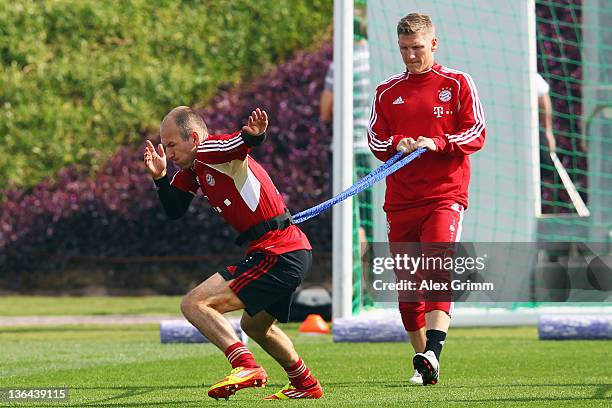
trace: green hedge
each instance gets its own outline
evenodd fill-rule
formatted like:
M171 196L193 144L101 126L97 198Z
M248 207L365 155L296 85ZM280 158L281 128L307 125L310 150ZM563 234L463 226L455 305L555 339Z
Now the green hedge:
M161 116L174 105L205 103L221 87L243 83L248 86L249 79L270 67L284 61L297 49L308 48L319 41L331 23L333 2L328 0L252 0L167 1L159 0L108 1L74 0L47 1L0 0L0 135L2 150L0 157L0 178L17 187L28 187L69 164L80 163L95 169L118 145L140 141L143 134L157 128Z

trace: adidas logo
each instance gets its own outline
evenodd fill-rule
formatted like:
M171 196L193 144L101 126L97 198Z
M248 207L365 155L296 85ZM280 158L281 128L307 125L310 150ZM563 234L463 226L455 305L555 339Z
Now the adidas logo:
M393 101L393 105L403 104L404 102L404 101L400 95L398 98Z

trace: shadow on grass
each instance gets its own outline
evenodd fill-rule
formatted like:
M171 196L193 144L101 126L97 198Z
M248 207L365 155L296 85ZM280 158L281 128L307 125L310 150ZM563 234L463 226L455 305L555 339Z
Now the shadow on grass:
M607 397L605 396L608 394L612 394L612 384L603 384L599 385L597 390L594 395L595 399L612 399L612 395Z
M215 402L212 398L208 397L206 393L208 386L204 384L200 385L154 386L134 386L94 387L71 387L70 390L79 390L84 391L88 390L105 391L118 391L119 393L110 397L88 402L60 404L61 407L116 407L165 406L181 406L194 403L203 404L207 402ZM119 402L119 400L132 397L139 396L158 391L175 391L180 395L180 390L190 390L189 389L202 390L202 398L196 399L171 400L138 402ZM239 401L231 399L223 403L237 402L244 403L244 401ZM284 386L284 383L278 383L278 388ZM274 382L267 385L274 387ZM5 407L1 404L0 407Z
M130 407L153 406L182 406L186 404L198 403L202 403L205 398L210 398L203 393L202 399L192 399L153 401L131 402L119 402L119 400L132 397L144 395L153 392L166 390L170 391L174 390L177 391L189 389L197 389L206 391L206 387L202 385L189 385L187 386L144 386L90 387L71 387L70 391L78 390L117 391L117 394L109 397L87 402L77 403L71 403L70 400L66 403L62 403L58 402L57 406L64 407ZM15 405L0 405L1 408ZM25 402L23 406L33 406ZM180 395L178 391L175 395Z

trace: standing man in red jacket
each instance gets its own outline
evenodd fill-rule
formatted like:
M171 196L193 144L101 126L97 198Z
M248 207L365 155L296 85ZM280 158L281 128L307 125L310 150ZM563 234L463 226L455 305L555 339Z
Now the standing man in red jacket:
M485 137L485 117L472 77L466 73L442 66L434 61L434 53L439 45L430 16L414 12L401 19L397 25L398 43L406 70L390 77L378 85L372 106L368 139L370 149L377 158L385 162L398 151L409 153L421 147L429 150L418 159L388 177L384 207L387 217L389 242L451 243L459 241L462 228L463 213L468 204L468 187L470 176L470 154L482 148ZM414 384L432 385L438 382L440 355L450 323L452 304L448 298L431 301L407 301L400 296L399 307L403 323L415 352L413 363L415 370L410 382Z

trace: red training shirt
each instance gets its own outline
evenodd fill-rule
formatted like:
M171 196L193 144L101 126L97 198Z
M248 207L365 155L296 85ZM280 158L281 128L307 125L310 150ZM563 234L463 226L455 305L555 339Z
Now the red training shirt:
M219 213L224 220L240 233L259 223L284 213L286 207L282 197L261 165L248 155L250 148L246 146L239 132L226 135L210 135L198 145L196 157L193 167L176 173L171 182L173 186L195 195L199 187L212 207ZM301 249L312 250L306 235L295 225L291 225L283 230L270 231L259 239L249 243L247 254L256 251L277 255Z
M437 152L429 151L386 178L387 187L384 207L384 211L397 211L447 199L454 200L467 208L468 200L468 186L470 178L470 163L468 155L481 149L485 139L485 123L484 112L473 80L467 73L450 69L435 63L432 68L421 74L402 73L392 76L378 85L372 105L368 136L369 148L378 159L385 161L397 153L397 144L403 137L411 137L416 140L420 136L432 138L437 146Z

